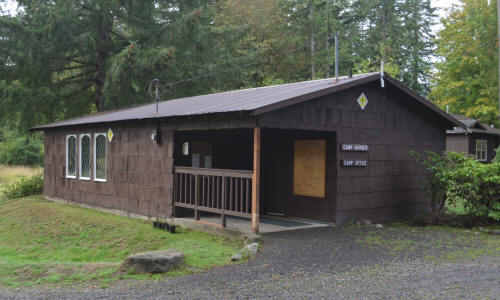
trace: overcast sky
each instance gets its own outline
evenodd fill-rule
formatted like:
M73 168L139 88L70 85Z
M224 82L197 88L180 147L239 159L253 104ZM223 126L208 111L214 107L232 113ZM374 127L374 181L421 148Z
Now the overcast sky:
M461 3L457 0L431 0L431 2L432 6L437 8L436 14L440 17L438 18L443 18L447 16L447 9L451 8L453 4L457 4ZM442 27L440 22L438 22L438 24L434 26L433 31L436 32Z
M441 18L446 16L446 9L451 7L454 4L458 4L460 0L431 0L432 5L437 8L437 13L439 16ZM15 0L1 0L0 5L0 9L11 14L15 14L15 12L17 8L17 1ZM436 31L440 29L440 25L436 25L438 26L435 26L434 31Z
M5 12L12 14L14 14L17 7L17 1L11 0L2 0L2 1L0 4L0 8L2 11L2 15L4 11Z

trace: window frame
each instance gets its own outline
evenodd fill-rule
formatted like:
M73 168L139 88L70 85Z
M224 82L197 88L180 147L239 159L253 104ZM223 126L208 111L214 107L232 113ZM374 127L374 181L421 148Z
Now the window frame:
M106 133L94 133L94 137L93 142L94 142L93 147L93 164L94 168L93 175L93 180L99 182L106 182L107 180L107 137ZM96 154L97 148L97 142L96 144L97 137L102 136L100 135L104 136L105 140L105 164L104 162L106 174L106 178L97 178L97 158Z
M89 159L90 161L92 159L91 150L91 142L92 140L91 135L90 133L86 133L84 134L80 134L79 141L79 179L84 180L91 180L92 172L92 170L90 170L89 171L89 176L87 177L83 177L82 174L82 165L83 167L82 160L83 156L82 158L83 153L82 148L82 141L83 137L87 136L89 139ZM89 160L89 170L90 169L91 169L91 164Z
M476 149L475 147L476 160L480 162L486 162L488 159L488 143L487 139L476 139L476 145L475 143ZM478 150L478 145L482 143L484 143L484 149ZM478 155L479 152L484 152L484 158L479 158Z
M76 134L68 134L70 135L66 135L66 141L65 145L66 153L66 158L65 163L66 161L65 172L65 176L66 178L75 179L77 178L77 169L76 171L77 165L77 159L76 155L77 149L77 138ZM69 175L69 139L72 137L76 138L75 139L75 151L74 155L75 167L75 175Z

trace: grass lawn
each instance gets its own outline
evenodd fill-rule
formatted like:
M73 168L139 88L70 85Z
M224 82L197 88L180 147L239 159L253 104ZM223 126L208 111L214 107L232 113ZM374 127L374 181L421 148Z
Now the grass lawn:
M385 230L372 230L359 236L356 240L360 244L379 249L392 255L400 255L414 257L416 252L425 258L438 261L457 261L461 259L475 259L483 256L496 257L500 257L500 237L478 232L477 229L471 229L455 228L447 226L434 226L416 227L401 223L394 223L386 226Z
M180 233L172 234L154 229L150 222L117 216L75 206L54 203L45 200L40 196L6 201L0 204L0 285L15 287L42 284L71 284L80 283L104 287L113 281L124 279L156 279L165 276L173 276L206 270L212 267L229 264L231 255L243 246L238 241L180 228ZM181 268L162 275L147 275L124 273L119 270L120 264L125 257L134 253L175 248L185 254L186 265Z
M3 185L12 183L18 179L22 176L28 177L33 175L43 170L43 168L37 168L22 166L12 166L0 165L0 193L2 190Z
M467 209L464 207L463 203L458 202L460 203L450 204L446 203L446 207L445 205L446 211L448 213L450 213L458 215L464 215L468 213Z

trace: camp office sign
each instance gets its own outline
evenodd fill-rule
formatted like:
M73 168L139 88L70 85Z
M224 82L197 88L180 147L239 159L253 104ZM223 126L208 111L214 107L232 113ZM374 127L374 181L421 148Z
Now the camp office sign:
M342 151L347 152L368 152L368 145L364 144L341 144L341 147ZM367 160L342 160L341 162L341 166L344 167L367 167L368 163L367 164Z
M342 160L342 166L345 167L367 167L367 161L365 160Z

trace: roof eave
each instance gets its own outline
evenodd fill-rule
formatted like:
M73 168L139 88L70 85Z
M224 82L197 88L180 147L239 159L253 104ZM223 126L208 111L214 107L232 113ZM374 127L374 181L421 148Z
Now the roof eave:
M27 130L32 131L42 131L46 130L62 128L66 127L83 126L102 124L111 124L123 122L129 122L145 120L149 121L160 120L160 121L172 119L183 118L191 118L203 116L214 115L237 114L247 114L247 116L251 116L251 110L240 110L236 111L224 111L216 112L185 115L158 116L150 116L138 118L123 119L115 120L101 121L81 123L74 124L52 125L56 123L51 123L44 125L32 127Z
M258 115L266 113L286 107L297 104L316 98L336 92L338 92L362 84L374 81L381 77L377 73L369 76L365 77L345 83L340 82L334 86L330 87L317 91L307 94L302 95L297 97L288 99L275 103L264 106L253 110L252 115Z
M373 75L358 79L344 84L340 84L294 98L275 103L262 107L258 108L253 111L253 115L258 115L280 109L292 105L301 103L321 96L351 88L356 86L374 81L380 79L380 74L373 74ZM395 79L384 73L384 79L388 81L425 106L435 112L448 121L448 123L454 127L460 127L466 130L466 126L449 114L443 111L429 101L403 85L402 83Z
M455 118L451 115L445 112L439 108L430 101L403 85L401 82L393 78L386 74L384 74L384 79L391 83L422 104L433 111L437 113L442 117L448 121L450 125L453 125L453 127L462 127L465 131L466 126L461 122Z

